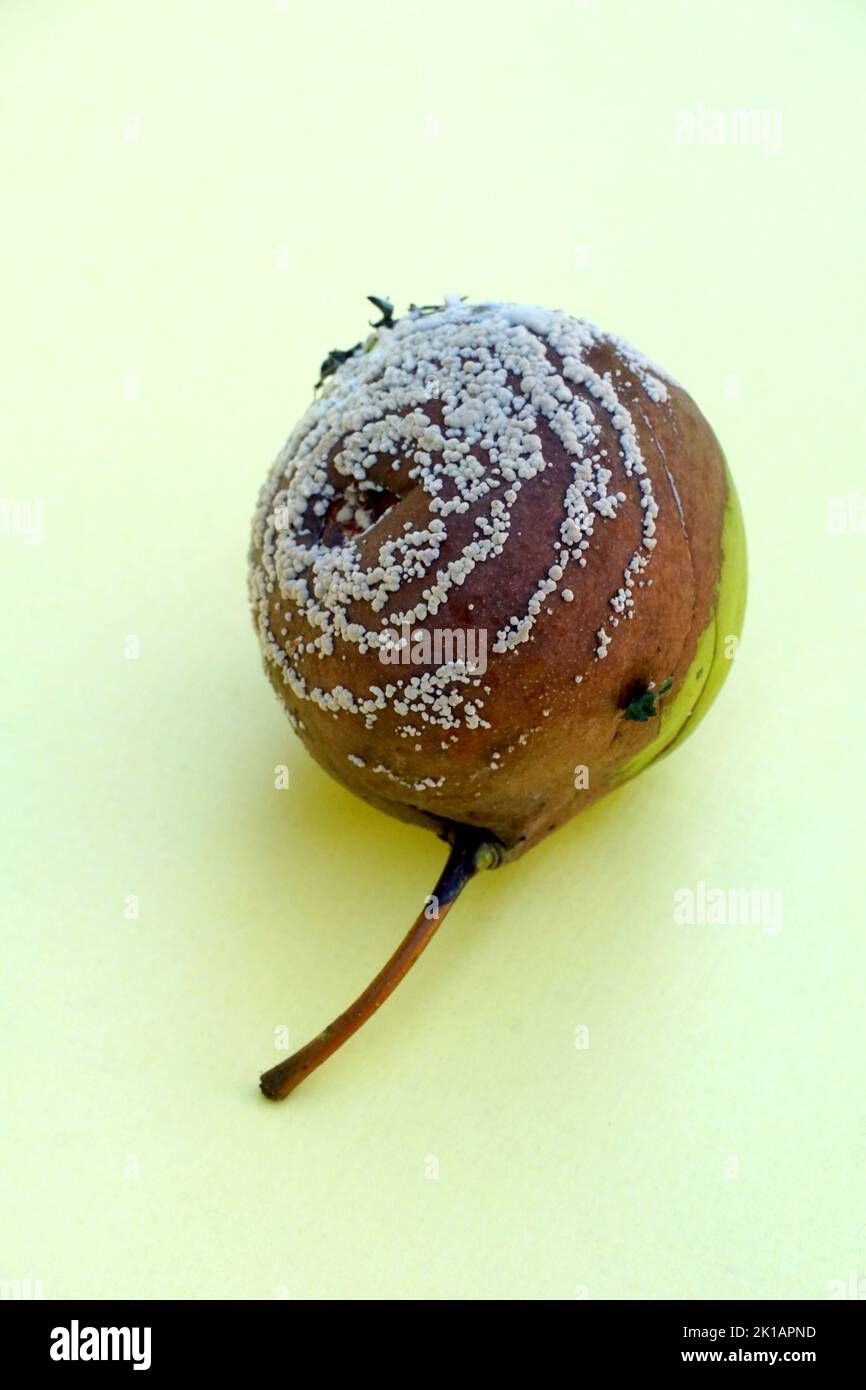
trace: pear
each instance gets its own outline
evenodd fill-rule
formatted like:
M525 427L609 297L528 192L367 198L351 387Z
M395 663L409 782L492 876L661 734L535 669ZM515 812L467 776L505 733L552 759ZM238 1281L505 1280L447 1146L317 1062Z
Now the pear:
M326 357L315 398L278 457L260 494L250 546L249 592L266 672L305 747L334 779L382 811L434 830L451 850L426 908L369 988L317 1038L260 1078L270 1099L284 1098L370 1017L414 963L467 883L478 871L514 861L556 829L678 745L702 718L730 669L743 617L747 566L741 513L724 455L707 421L682 387L624 340L560 311L494 302L467 304L453 296L397 317L387 300L370 297L382 315L365 341Z

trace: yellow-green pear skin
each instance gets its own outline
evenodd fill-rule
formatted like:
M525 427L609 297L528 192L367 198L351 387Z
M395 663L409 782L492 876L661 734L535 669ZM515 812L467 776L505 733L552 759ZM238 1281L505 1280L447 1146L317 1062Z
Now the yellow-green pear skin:
M722 534L722 565L711 612L706 626L700 636L692 662L678 690L671 692L670 700L659 703L657 736L634 760L623 768L620 781L625 782L683 743L700 723L721 688L738 654L747 594L747 553L742 512L731 474L726 463L727 500L725 505Z

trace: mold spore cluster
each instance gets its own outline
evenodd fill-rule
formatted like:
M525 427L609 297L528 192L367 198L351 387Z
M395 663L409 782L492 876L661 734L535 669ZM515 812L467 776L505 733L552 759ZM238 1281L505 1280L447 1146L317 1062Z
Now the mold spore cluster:
M275 667L297 701L310 701L325 712L354 715L369 729L389 706L414 732L417 723L447 731L487 726L484 693L557 601L578 605L599 528L617 526L629 484L641 509L640 541L628 560L592 650L575 656L577 683L595 661L605 660L619 622L630 620L653 555L658 509L629 406L638 388L656 406L668 402L668 390L657 368L630 346L565 313L498 303L463 304L452 297L436 312L415 310L380 329L373 339L342 362L285 444L259 497L251 547L250 592L264 659ZM536 549L547 555L528 591L514 595L509 616L491 636L491 663L485 677L458 660L391 680L395 668L382 663L383 680L360 689L334 678L341 655L374 651L393 640L393 629L435 622L478 566L492 565L516 541L513 512L522 490L540 486L548 467L542 435L556 440L572 466L557 525ZM628 371L599 373L586 358L601 342L613 346ZM603 444L616 439L617 460ZM614 487L614 465L626 481ZM398 526L395 510L409 514Z

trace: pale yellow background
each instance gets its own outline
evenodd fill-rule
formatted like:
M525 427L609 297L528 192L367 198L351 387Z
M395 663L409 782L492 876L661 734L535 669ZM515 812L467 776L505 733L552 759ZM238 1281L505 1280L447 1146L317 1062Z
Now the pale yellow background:
M866 1277L866 1137L862 811L864 535L827 533L828 500L864 487L861 101L864 23L856 3L624 3L215 3L6 2L3 7L2 497L45 499L43 544L2 534L3 1000L0 1278L43 1279L46 1296L534 1299L826 1296L836 1280ZM715 710L681 752L508 869L473 886L419 967L366 1031L285 1106L268 1105L255 1090L281 1024L299 1045L368 981L409 923L443 859L438 841L357 804L306 759L263 678L244 596L248 521L264 471L307 402L323 354L364 334L368 291L426 303L447 291L567 307L631 338L689 386L724 441L745 507L751 550L751 600L742 656ZM675 926L672 894L703 879L711 886L783 891L784 928ZM783 149L686 145L674 140L676 110L701 104L782 112ZM289 763L291 791L273 790L274 765ZM140 896L140 920L124 919L127 896Z

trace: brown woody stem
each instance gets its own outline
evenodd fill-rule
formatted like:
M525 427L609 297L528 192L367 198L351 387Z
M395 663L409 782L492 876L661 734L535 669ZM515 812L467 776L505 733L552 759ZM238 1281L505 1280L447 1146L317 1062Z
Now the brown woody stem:
M388 962L353 1004L318 1035L294 1054L263 1074L260 1079L261 1091L271 1100L283 1099L340 1047L370 1018L393 991L421 954L463 889L479 870L495 866L499 860L499 850L479 832L457 827L448 859L433 891L434 904L426 906Z

